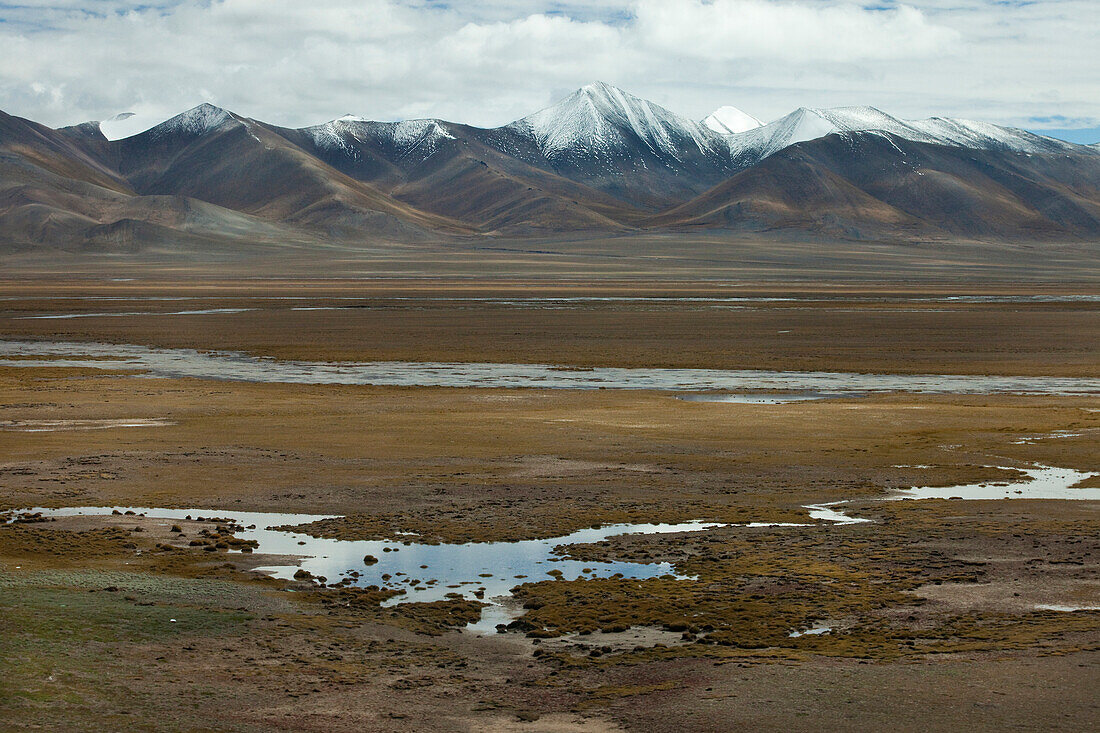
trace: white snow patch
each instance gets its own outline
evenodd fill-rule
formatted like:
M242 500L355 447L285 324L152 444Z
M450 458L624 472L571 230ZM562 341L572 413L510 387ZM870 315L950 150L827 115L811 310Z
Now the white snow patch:
M148 130L162 122L146 114L140 114L133 112L123 112L107 120L97 123L101 132L108 140L113 141L124 139Z
M591 151L598 159L624 152L633 147L632 136L658 155L679 159L686 144L693 145L702 151L715 150L722 138L702 124L679 116L651 102L633 96L605 83L595 83L581 88L559 103L513 123L507 127L532 137L543 154L549 158L567 151Z
M763 122L735 107L729 106L722 106L702 121L705 126L712 130L721 134L734 134L743 132L763 126Z

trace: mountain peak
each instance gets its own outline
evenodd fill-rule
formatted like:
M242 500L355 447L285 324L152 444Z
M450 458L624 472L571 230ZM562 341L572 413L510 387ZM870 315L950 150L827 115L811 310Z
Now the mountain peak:
M581 87L579 91L592 92L604 92L608 90L622 91L616 87L606 82L597 80Z
M238 122L237 117L230 112L207 102L204 102L155 126L147 131L158 136L170 133L184 133L194 135L201 135L231 122Z
M571 101L580 98L586 99L603 111L611 109L623 110L648 106L657 107L654 103L631 94L617 87L602 81L596 81L580 88L559 104L565 104Z
M702 121L705 126L714 131L724 135L735 134L760 127L765 123L733 106L722 106L716 110Z
M594 82L578 89L560 102L513 123L509 127L531 135L544 155L551 156L567 151L588 150L598 156L631 147L639 143L656 153L679 157L679 143L689 139L702 150L713 141L713 133L694 121L681 117L654 103L634 96L605 82Z
M178 116L177 119L182 118L187 122L201 125L208 129L221 123L231 117L231 113L224 109L208 102L203 102Z
M815 139L834 133L875 130L892 133L911 139L920 135L906 123L882 112L874 107L858 107L818 108L800 107L786 116L760 127L738 134L736 138L757 151L758 156L764 157L790 145Z
M435 119L417 119L394 122L371 121L354 115L347 115L328 122L298 130L309 136L317 147L328 150L340 150L356 158L362 145L380 144L387 147L391 146L405 156L415 149L420 159L431 157L443 140L455 140L455 136L447 127L448 123Z

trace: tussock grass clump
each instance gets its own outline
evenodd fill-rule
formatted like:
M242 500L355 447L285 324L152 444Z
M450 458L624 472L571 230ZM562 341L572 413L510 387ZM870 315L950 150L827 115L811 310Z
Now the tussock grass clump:
M136 546L131 543L129 532L115 528L102 528L83 531L57 530L18 525L0 525L0 556L29 556L42 555L67 558L76 561L88 558L100 558L121 554L130 554L128 550Z
M432 507L416 513L396 513L385 515L351 514L292 527L284 526L275 529L305 533L316 537L349 540L380 540L393 538L399 531L416 533L415 541L424 544L506 541L562 536L583 528L625 523L676 523L694 520L728 523L806 521L805 511L797 507L735 506L714 503L700 497L671 503L572 500L568 501L517 502L507 499L481 501L458 507ZM522 510L524 520L521 524L514 521L517 510Z

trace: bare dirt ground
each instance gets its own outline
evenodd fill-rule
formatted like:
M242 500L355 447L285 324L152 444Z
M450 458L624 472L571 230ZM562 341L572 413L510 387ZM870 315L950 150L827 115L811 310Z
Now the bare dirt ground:
M0 525L0 728L180 730L679 730L1091 729L1100 722L1100 612L1042 610L1041 605L1100 606L1100 509L1094 501L880 502L894 488L1003 480L1034 463L1099 472L1100 397L886 395L774 405L690 403L661 392L320 386L142 378L105 369L0 366L0 512L33 506L120 505L321 513L347 516L323 532L360 539L417 531L424 542L529 539L620 521L807 521L805 504L842 500L872 523L798 528L723 528L689 534L634 536L567 548L573 558L668 561L694 579L551 581L525 583L515 593L529 608L517 630L482 638L459 632L478 605L460 600L380 608L378 593L266 578L249 570L271 560L203 544L210 525L125 515ZM407 282L125 283L11 283L0 302L1 337L101 341L241 350L279 358L519 361L567 364L1099 376L1100 303L1051 297L1097 293L1088 287L752 287L735 289L742 303L667 299L730 297L730 289L686 283L578 285ZM172 316L152 312L256 307L245 312ZM818 623L833 628L823 635L789 636ZM108 312L136 315L26 318ZM188 297L188 301L108 299Z
M289 273L298 279L391 280L414 278L446 278L452 281L502 280L540 284L570 280L581 282L629 281L662 284L670 280L746 283L857 283L861 285L936 283L966 287L975 282L1037 285L1072 282L1099 283L1098 242L1085 240L1047 241L964 240L956 237L912 241L843 241L830 236L779 229L765 234L705 231L635 232L604 236L585 233L522 237L478 236L412 243L372 239L361 242L333 242L328 246L284 244L216 251L157 248L75 252L44 248L15 251L0 249L0 269L14 277L56 281L64 277L95 280L163 278L173 282L226 277L251 286L265 279L286 279Z

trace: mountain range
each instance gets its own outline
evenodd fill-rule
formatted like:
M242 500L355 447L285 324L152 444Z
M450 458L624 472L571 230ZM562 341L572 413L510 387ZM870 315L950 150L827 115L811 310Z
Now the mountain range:
M86 251L297 245L409 243L447 238L665 231L809 232L842 239L1100 240L1100 147L1077 145L1012 128L958 119L900 120L873 108L800 109L767 124L733 107L723 107L701 121L691 120L604 83L581 88L555 105L500 127L488 129L433 119L381 123L349 115L320 125L296 129L278 127L206 103L149 128L129 115L57 129L0 112L0 243L6 250L45 247Z

